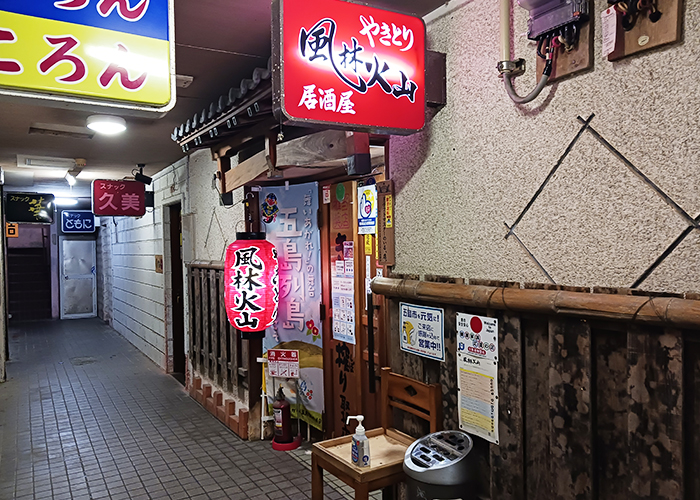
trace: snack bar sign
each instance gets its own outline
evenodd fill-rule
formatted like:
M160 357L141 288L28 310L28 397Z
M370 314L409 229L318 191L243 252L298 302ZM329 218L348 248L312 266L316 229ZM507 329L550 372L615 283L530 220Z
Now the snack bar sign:
M137 181L104 180L98 179L93 181L92 186L92 212L98 216L143 216L145 213L145 185Z
M273 41L273 50L276 61L275 68L280 68L274 76L274 98L276 107L290 122L314 124L329 124L347 129L409 134L419 130L424 126L425 107L425 26L422 19L340 0L274 0L273 36L280 39Z
M0 94L32 97L49 95L51 99L122 107L126 104L131 107L164 111L174 105L175 94L172 90L174 82L172 0L0 0Z

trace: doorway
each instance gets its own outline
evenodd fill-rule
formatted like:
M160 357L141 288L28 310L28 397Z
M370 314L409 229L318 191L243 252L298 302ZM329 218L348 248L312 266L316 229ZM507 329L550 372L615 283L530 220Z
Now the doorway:
M71 239L60 237L60 291L61 319L73 319L97 317L96 279L96 240Z
M13 321L44 319L50 319L52 315L52 305L50 245L50 230L49 226L29 224L19 224L17 231L17 237L7 238L8 313Z
M181 205L180 203L169 206L170 248L170 261L172 309L172 351L173 365L172 374L181 384L185 384L186 363L185 348L184 303L182 245L182 232Z

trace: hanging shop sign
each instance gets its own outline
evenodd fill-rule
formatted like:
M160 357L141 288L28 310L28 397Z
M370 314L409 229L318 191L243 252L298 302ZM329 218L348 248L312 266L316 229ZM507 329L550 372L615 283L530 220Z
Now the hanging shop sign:
M498 320L493 318L457 313L458 348L457 353L457 376L459 396L459 413L460 429L483 438L495 444L499 444L498 425Z
M98 216L142 216L146 213L145 194L145 185L139 181L121 180L109 180L97 179L92 182L92 212Z
M273 99L276 112L284 119L297 124L328 124L345 129L407 134L421 130L425 121L425 27L423 19L340 0L274 0L273 5L273 57L275 61L273 73Z
M266 328L273 324L278 314L279 293L278 278L279 263L275 246L266 239L266 234L257 232L237 232L235 241L227 247L224 272L225 286L225 302L227 314L230 324L240 331L243 338L263 338Z
M408 352L432 359L444 361L445 357L444 334L444 309L409 304L401 302L399 306L400 312L401 338L401 349Z
M358 234L376 234L378 208L377 201L377 188L376 184L358 186Z
M91 211L85 210L65 210L61 212L61 229L63 233L94 233L95 231L94 215Z
M0 0L0 95L19 96L143 110L168 111L175 103L173 0L36 0L30 1Z
M317 182L290 186L265 187L261 193L261 219L265 225L268 240L277 247L279 260L279 310L276 320L267 330L263 345L263 350L276 349L290 349L299 351L299 372L298 393L291 384L286 394L292 404L292 415L296 416L296 401L293 397L298 397L300 418L318 429L323 429L324 389L321 315L321 272L320 233L318 226L319 192ZM275 395L270 394L270 402ZM273 388L271 383L265 387Z
M32 223L49 224L53 223L55 207L54 202L54 195L50 194L24 193L7 193L5 201L5 217L7 222L24 223Z

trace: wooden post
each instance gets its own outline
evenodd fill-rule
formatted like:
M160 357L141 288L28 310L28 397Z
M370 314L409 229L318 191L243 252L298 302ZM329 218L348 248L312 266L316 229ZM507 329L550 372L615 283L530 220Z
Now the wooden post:
M210 355L212 365L211 370L211 377L214 382L221 384L219 364L219 322L218 318L219 302L217 280L217 271L213 269L209 269L209 295L210 311L211 349Z
M499 349L498 379L499 409L499 445L490 444L491 480L491 499L520 500L525 499L524 465L523 392L522 341L520 317L508 314L504 314L500 322L498 343Z
M202 317L203 354L204 365L202 374L207 377L211 376L210 370L211 360L210 355L211 349L210 336L209 293L208 284L209 286L208 273L203 269L200 274L201 283Z
M623 332L604 330L596 332L596 406L596 473L598 477L598 499L603 500L614 500L627 498L629 486L629 476L636 473L636 466L630 470L628 446L628 412L629 404L628 381L627 338Z
M593 498L592 483L593 479L592 460L592 411L590 398L591 392L591 332L589 324L584 320L562 320L551 319L549 326L549 353L550 357L549 384L551 474L553 485L552 496L558 500L588 500Z
M369 147L370 143L369 138L369 134L356 132L346 132L347 144L348 161L347 168L348 175L365 175L370 174L372 170L370 150Z
M195 359L194 368L201 376L202 372L202 325L201 302L201 273L199 268L193 269L194 293L192 299L194 303L194 313L195 321L193 333L195 338L195 351L194 349Z
M218 315L219 323L218 327L219 339L219 351L220 355L219 360L223 383L223 387L229 392L233 392L235 379L231 373L230 356L229 358L230 348L229 343L232 342L228 333L228 320L225 303L225 282L223 270L217 270L218 307Z
M668 500L682 498L683 494L683 349L683 339L679 331L670 329L658 335L632 326L628 332L629 378L629 412L628 421L630 464L635 464L635 470L630 476L629 499L659 499Z
M525 341L524 365L525 382L524 390L527 397L524 402L525 419L525 441L527 448L525 468L526 468L526 499L533 499L548 498L552 490L550 472L550 437L549 424L550 420L548 403L549 399L549 339L548 322L546 317L536 321L528 320L521 320L521 327Z

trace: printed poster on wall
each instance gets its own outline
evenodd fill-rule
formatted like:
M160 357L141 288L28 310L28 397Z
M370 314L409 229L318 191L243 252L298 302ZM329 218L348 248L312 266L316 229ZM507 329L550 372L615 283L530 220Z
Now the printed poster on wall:
M375 234L376 230L378 209L377 202L377 189L376 184L372 184L358 187L358 234Z
M332 287L333 337L336 340L356 345L355 328L354 278L354 243L346 241L343 244L343 260L336 260L336 264L334 268L334 274L331 278Z
M316 182L292 186L264 187L261 193L261 217L267 232L267 239L277 247L279 263L279 308L277 318L273 326L268 328L263 343L263 350L274 349L290 349L299 351L300 370L297 395L294 380L277 379L275 383L278 388L281 382L285 394L292 405L292 413L296 418L297 396L299 397L301 419L321 430L324 405L322 334L320 317L321 291L320 235L317 218L319 194ZM270 404L274 397L272 393L273 381L265 381Z
M457 365L458 374L459 408L460 429L499 445L498 425L498 319L457 313L458 350Z
M399 306L400 312L401 336L401 350L432 359L444 361L445 357L444 340L444 309L414 305L401 302Z

